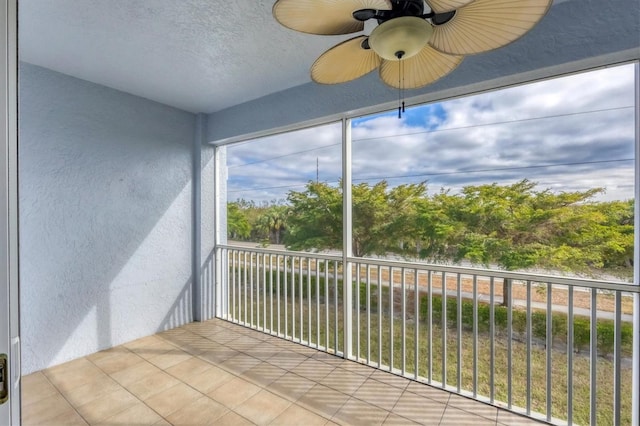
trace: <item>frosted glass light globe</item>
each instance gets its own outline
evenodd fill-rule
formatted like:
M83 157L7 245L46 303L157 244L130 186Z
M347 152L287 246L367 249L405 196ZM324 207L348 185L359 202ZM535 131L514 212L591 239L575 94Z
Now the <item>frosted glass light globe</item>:
M392 19L383 23L374 29L369 38L369 45L375 52L385 60L396 61L409 58L415 55L423 49L430 39L433 33L433 28L431 24L424 19L413 16L406 16Z

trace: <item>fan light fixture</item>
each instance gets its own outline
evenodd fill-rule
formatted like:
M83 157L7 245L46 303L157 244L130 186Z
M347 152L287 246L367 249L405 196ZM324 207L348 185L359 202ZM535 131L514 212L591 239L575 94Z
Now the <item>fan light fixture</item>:
M284 26L300 32L322 35L348 34L364 30L364 21L376 20L378 25L369 36L363 34L339 43L322 54L311 67L311 79L322 84L336 84L354 80L376 69L384 83L399 90L399 102L402 107L403 91L428 85L450 73L461 63L465 55L482 53L508 45L523 36L541 20L550 8L553 0L276 0L273 9L274 18Z
M375 28L369 37L369 46L381 57L386 60L396 61L410 58L419 53L428 43L433 33L433 28L431 24L424 19L413 16L406 16L393 19L385 22Z

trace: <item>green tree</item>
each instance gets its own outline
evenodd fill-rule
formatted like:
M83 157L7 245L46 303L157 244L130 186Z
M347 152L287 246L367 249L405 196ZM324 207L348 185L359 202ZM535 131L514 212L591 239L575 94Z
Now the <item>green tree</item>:
M393 252L405 254L415 247L416 239L416 233L415 208L417 200L426 196L426 187L425 183L413 184L405 184L390 188L387 182L383 180L373 185L363 183L353 186L352 195L353 213L353 252L355 256L364 256L373 254L384 255Z
M593 265L596 258L585 238L590 233L587 227L593 221L584 215L576 215L580 211L588 212L589 200L596 194L602 192L600 188L584 191L553 193L549 190L536 191L537 183L525 179L511 185L495 185L466 186L460 195L462 200L456 204L456 210L449 210L449 215L462 223L464 230L458 241L457 260L465 259L485 266L496 265L507 270L525 269L534 266L553 267L571 271L579 271ZM503 296L505 305L509 297L511 280L504 280ZM582 235L572 242L571 238L577 233Z
M418 217L423 202L428 200L426 182L416 184L404 184L385 190L386 216L383 221L387 240L386 247L378 254L385 254L389 252L396 252L404 256L414 257L419 256L422 249L422 224ZM358 220L354 211L354 221ZM382 181L383 185L386 189L386 182Z
M570 259L573 271L579 268L586 271L605 268L609 270L631 271L633 264L633 238L634 233L633 216L633 200L585 204L572 206L563 214L556 217L556 224L558 231L548 249L554 254L550 257L549 267L566 269L566 264L558 260Z
M324 183L309 182L303 192L290 191L287 198L290 205L290 212L288 220L289 228L285 238L285 245L292 250L311 250L338 249L342 247L342 193L340 189Z
M247 239L251 233L251 226L246 215L238 203L227 203L227 231L229 239Z
M426 184L404 184L390 189L386 180L372 185L363 183L352 186L353 242L353 255L360 257L372 254L382 255L405 250L403 242L415 239L414 229L416 223L414 219L416 201L426 196ZM323 249L342 249L342 191L340 187L332 187L325 183L309 182L303 192L290 191L288 198L290 204L289 229L285 242L289 248L296 250Z
M257 221L258 225L267 233L269 241L279 245L282 241L282 237L286 229L287 215L287 207L283 205L272 205L265 210Z
M411 230L417 238L416 250L418 257L434 263L450 261L455 258L457 251L457 244L464 229L462 222L454 220L449 213L459 211L462 198L450 195L448 191L442 190L437 194L431 197L423 197L414 201L414 208L413 225Z

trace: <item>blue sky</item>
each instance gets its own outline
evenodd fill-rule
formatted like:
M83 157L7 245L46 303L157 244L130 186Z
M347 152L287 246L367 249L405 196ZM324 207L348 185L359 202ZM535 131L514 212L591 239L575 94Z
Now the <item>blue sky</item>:
M386 178L391 185L426 181L431 193L444 188L456 192L464 186L491 183L507 184L526 178L539 183L539 189L547 188L558 192L604 187L606 192L598 198L604 200L633 198L634 136L634 65L625 65L442 102L408 108L402 119L398 119L396 110L352 120L353 154L352 168L354 182L374 182ZM231 201L241 198L258 202L285 199L288 190L302 190L306 182L317 179L328 182L337 182L341 174L340 123L335 123L234 145L228 147L228 197Z

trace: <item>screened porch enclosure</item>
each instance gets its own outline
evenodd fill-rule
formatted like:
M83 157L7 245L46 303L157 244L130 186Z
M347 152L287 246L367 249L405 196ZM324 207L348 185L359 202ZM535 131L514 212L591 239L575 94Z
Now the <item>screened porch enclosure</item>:
M638 288L634 283L633 206L637 191L636 80L631 66L617 68L621 85L615 100L593 92L593 103L578 100L596 86L599 71L433 103L415 103L399 121L393 110L361 115L229 141L215 148L227 167L219 178L217 211L226 215L227 237L216 244L215 309L217 317L422 383L553 424L631 424L633 397L634 317L637 313ZM581 253L596 249L598 239L589 237L585 247L570 239L536 238L535 234L579 232L601 222L584 212L618 207L627 212L617 228L626 243L619 269L603 256L601 266L579 266ZM490 227L490 221L517 229L517 237L561 254L564 259L539 257L538 264L511 259L530 255L532 245L521 248L512 235ZM513 245L496 258L456 257L461 245L470 244L467 253L480 249L473 243L502 244L501 238ZM622 144L607 139L600 124L615 117L621 125L615 132ZM613 221L609 232L595 231L609 248L615 239ZM564 100L537 109L530 105L546 97ZM548 217L525 223L518 215L541 215ZM449 242L437 238L453 228ZM564 210L556 220L547 212ZM454 232L465 221L463 237ZM414 198L420 203L407 208Z

